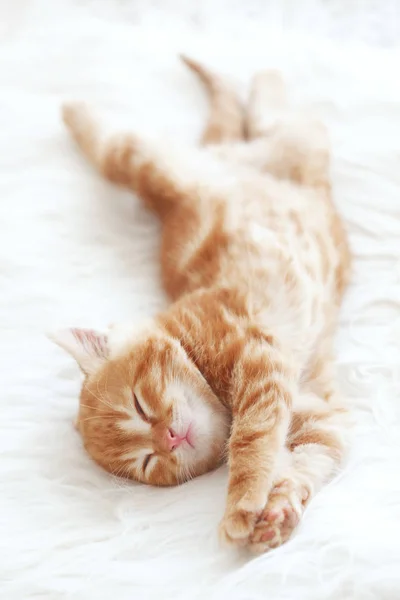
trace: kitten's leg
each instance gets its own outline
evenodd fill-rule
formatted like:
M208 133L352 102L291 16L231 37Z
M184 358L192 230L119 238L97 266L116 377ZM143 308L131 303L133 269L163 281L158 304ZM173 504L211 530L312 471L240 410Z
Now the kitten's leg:
M232 378L236 383L235 395L232 401L232 426L228 449L229 478L226 511L220 527L220 533L223 540L238 545L246 544L265 505L273 483L277 459L284 446L289 424L292 399L296 389L296 375L278 351L271 346L257 345L249 341L239 355Z
M137 136L124 134L105 138L98 124L85 105L78 103L64 105L63 112L63 119L78 145L89 160L105 177L115 183L127 186L137 193L148 206L162 217L169 213L184 197L193 197L202 178L202 164L197 165L195 156L180 155L170 148L162 148Z
M205 145L210 144L218 144L224 142L231 142L244 139L244 112L239 98L237 94L230 84L224 79L210 71L195 61L187 57L182 55L181 58L190 69L198 75L204 84L209 95L210 101L210 112L207 124L203 133L201 142Z
M283 119L287 118L288 114L288 107L286 86L279 72L274 70L259 72L253 77L250 92L246 113L246 128L249 139L253 140L257 138L269 136Z
M258 171L266 172L279 179L286 179L301 185L310 186L318 188L329 188L329 146L325 129L322 124L301 119L287 119L277 123L268 136L257 137L247 143L223 144L211 148L210 152L217 158L228 162L253 168Z
M279 73L275 71L265 71L256 75L253 79L246 115L246 122L249 139L253 140L254 159L258 167L269 172L279 178L292 180L299 184L316 187L329 187L330 145L326 128L322 123L312 118L303 111L288 108L285 85Z
M250 548L256 552L263 552L276 547L287 541L298 524L307 505L311 499L326 482L330 480L337 470L342 460L345 448L346 414L341 408L329 408L325 401L319 400L320 408L294 412L287 443L287 464L278 478L270 494L265 508L256 524L250 539Z

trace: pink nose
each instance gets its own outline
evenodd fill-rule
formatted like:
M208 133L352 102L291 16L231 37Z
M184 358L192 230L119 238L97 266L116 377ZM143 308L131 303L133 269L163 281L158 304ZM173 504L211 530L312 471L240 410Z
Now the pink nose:
M180 446L182 442L186 440L186 435L184 436L180 436L176 434L171 428L167 430L166 437L166 444L169 451L173 451L174 450Z

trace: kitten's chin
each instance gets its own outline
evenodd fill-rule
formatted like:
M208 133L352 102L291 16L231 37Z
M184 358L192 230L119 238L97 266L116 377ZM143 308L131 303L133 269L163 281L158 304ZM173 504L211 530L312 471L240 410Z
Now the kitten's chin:
M202 431L196 423L192 424L189 438L190 442L181 446L178 450L179 462L183 476L187 480L213 470L220 466L224 456L229 433L229 427L226 419L216 420L220 422L213 423L213 427L211 431Z
M181 385L181 401L178 405L175 416L177 422L183 425L185 436L184 441L176 451L182 471L188 474L187 479L203 474L216 468L221 464L229 434L230 421L228 413L211 391L207 395L194 388Z

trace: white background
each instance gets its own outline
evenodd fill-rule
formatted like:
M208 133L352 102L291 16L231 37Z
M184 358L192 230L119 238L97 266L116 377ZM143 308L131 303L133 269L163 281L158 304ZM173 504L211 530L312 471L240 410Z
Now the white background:
M239 0L128 1L4 0L0 5L0 510L0 598L6 600L110 599L261 600L397 600L400 596L400 53L395 47L400 38L400 4L395 1ZM193 143L199 133L208 108L201 88L175 57L181 50L234 77L244 93L250 76L257 68L281 67L298 101L308 101L330 126L334 153L333 176L336 201L348 224L355 258L353 282L344 307L337 343L338 377L355 411L355 434L350 460L342 475L313 501L295 538L280 549L256 559L218 548L216 530L223 511L226 475L223 469L178 488L163 490L113 480L90 462L72 425L81 380L73 361L46 339L45 331L61 325L103 326L117 320L153 313L165 304L158 280L158 226L133 197L105 183L88 167L66 135L59 118L59 104L66 99L84 99L96 105L110 123Z

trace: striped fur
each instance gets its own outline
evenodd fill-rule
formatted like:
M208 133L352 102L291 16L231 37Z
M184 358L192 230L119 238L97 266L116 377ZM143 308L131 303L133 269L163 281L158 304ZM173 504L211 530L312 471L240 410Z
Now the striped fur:
M57 341L75 356L85 374L78 423L87 450L98 463L111 472L157 485L172 485L216 467L225 456L230 467L226 511L219 530L224 540L262 552L288 539L312 495L333 475L343 457L346 414L332 375L332 342L339 306L349 278L350 256L345 231L332 201L329 174L329 147L325 130L319 123L308 122L289 106L282 80L276 72L264 72L254 78L248 106L243 108L230 87L220 78L189 58L183 60L201 78L208 91L212 109L199 149L162 148L132 134L106 138L88 109L79 104L64 106L64 121L87 158L108 179L132 189L162 222L161 262L163 282L174 303L144 327L111 330L101 353L92 333L61 337ZM189 426L194 447L170 451L166 445L166 432Z

